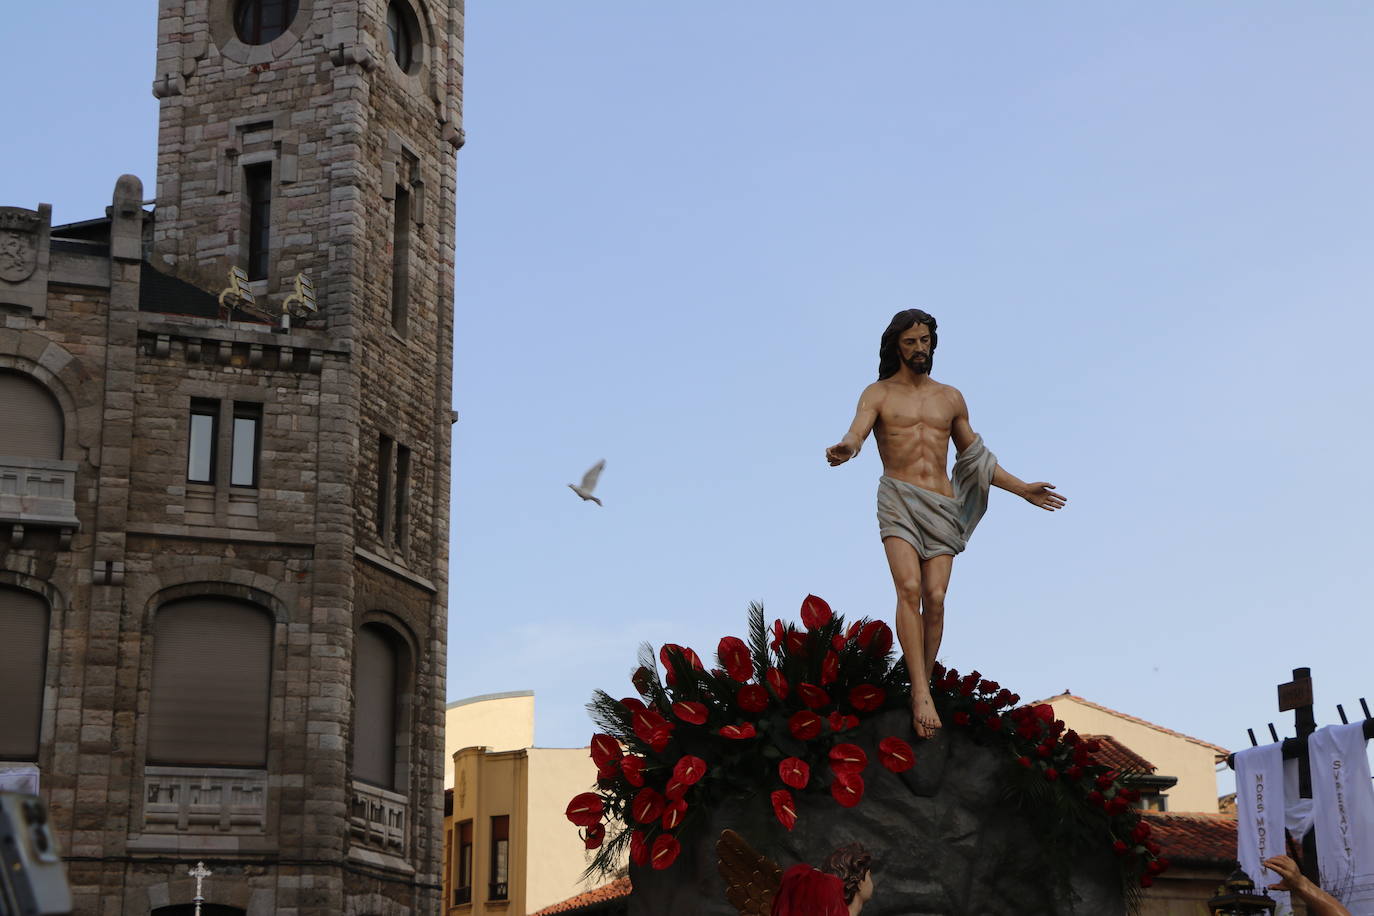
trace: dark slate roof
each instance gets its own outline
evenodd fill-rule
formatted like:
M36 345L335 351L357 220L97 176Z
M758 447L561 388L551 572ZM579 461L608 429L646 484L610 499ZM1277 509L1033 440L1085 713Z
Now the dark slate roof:
M221 314L217 296L179 279L160 272L144 261L141 265L139 311L215 318Z
M111 220L107 217L51 226L50 237L56 239L70 239L105 243L109 244Z

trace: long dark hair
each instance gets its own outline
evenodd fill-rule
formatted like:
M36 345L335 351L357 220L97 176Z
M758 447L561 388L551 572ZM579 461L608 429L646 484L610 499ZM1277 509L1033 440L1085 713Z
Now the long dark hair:
M880 361L878 375L879 380L888 378L896 374L902 364L897 340L901 335L917 324L923 324L928 327L931 335L931 345L929 357L926 362L928 373L933 366L933 356L938 343L937 324L933 316L919 309L907 309L897 313L882 336L880 343Z
M844 884L844 896L846 905L851 903L866 875L870 872L872 864L872 855L859 843L851 843L840 847L830 854L821 867L822 871L839 877Z

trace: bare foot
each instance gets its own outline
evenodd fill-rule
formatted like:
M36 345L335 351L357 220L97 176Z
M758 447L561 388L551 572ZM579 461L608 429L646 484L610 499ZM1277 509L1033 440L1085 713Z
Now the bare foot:
M927 691L920 694L913 694L912 702L913 726L918 737L923 739L933 737L935 731L942 726L931 697Z

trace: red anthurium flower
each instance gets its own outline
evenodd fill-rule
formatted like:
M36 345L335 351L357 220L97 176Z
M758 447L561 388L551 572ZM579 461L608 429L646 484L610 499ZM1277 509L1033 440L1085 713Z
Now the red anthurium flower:
M808 595L804 600L801 607L801 620L808 630L815 630L827 624L833 616L830 606L822 599L813 595Z
M634 829L631 835L630 848L630 859L636 866L643 867L648 863L649 855L649 848L644 830Z
M667 804L661 822L664 830L674 830L681 825L688 807L686 800L678 799Z
M781 619L775 619L772 630L773 636L770 644L773 651L777 652L784 641L785 637L785 631Z
M985 694L991 694L995 693L1000 689L1000 685L996 682L988 679L982 679L979 684L979 691Z
M797 630L789 630L785 637L784 643L786 651L789 655L801 655L803 656L807 654L807 633Z
M769 696L766 688L758 684L749 684L740 688L736 696L736 703L742 711L756 714L765 711L769 704Z
M685 755L678 760L674 768L673 775L674 779L688 786L695 784L705 775L707 768L706 762L702 758L691 755Z
M992 731L1000 731L1003 725L1001 717L996 715L991 715L985 721L985 726Z
M718 658L731 678L742 683L748 681L752 675L753 668L751 653L742 639L728 635L720 640L717 652Z
M1099 789L1107 789L1111 787L1115 778L1115 772L1109 772L1097 777L1096 784Z
M1102 793L1094 789L1088 792L1086 797L1090 803L1098 807L1103 807L1105 803Z
M1134 827L1131 834L1131 838L1138 843L1148 838L1151 834L1152 827L1147 821L1141 820Z
M676 684L676 674L671 661L672 655L680 655L692 669L700 671L705 670L697 654L691 649L675 644L665 644L660 648L659 658L665 669L665 678L670 687Z
M891 650L893 638L891 629L884 621L871 621L861 629L858 638L860 646L873 655L884 656Z
M673 726L660 714L656 710L646 709L635 712L632 717L633 729L636 735L651 746L656 751L662 750L669 740Z
M644 778L642 774L642 769L645 761L642 757L631 755L623 758L620 762L622 772L627 781L633 786L640 787L644 785Z
M974 715L981 719L985 718L994 711L992 704L983 700L977 700L972 705L973 716Z
M1171 861L1167 858L1159 858L1157 861L1158 866L1161 873L1171 867ZM1157 855L1158 848L1156 844L1150 844L1151 853Z
M866 767L868 761L866 753L858 745L850 743L843 743L835 746L829 751L830 767L834 773L858 773Z
M780 779L787 785L797 789L804 789L810 780L810 767L806 762L796 757L789 757L780 761L778 769Z
M1048 781L1054 781L1058 779L1059 774L1055 767L1049 765L1043 772L1044 778Z
M674 715L681 720L690 724L699 725L704 724L707 720L708 714L706 706L700 702L690 701L681 701L673 704L672 708Z
M1125 855L1129 848L1127 844L1119 839L1113 842L1113 850L1118 855Z
M605 828L600 823L587 828L584 838L584 844L586 849L592 849L599 848L603 843L605 835Z
M1159 844L1153 841L1147 841L1145 845L1150 854L1153 855L1158 856L1162 850Z
M856 710L867 712L877 710L885 702L886 694L884 689L871 684L860 684L851 689L848 696L849 702Z
M1017 763L1023 767L1027 768L1031 767L1032 763L1031 759L1024 755L1022 755L1017 758Z
M864 791L864 780L858 772L837 772L831 784L831 794L839 804L845 807L853 807L861 801Z
M858 633L864 624L864 621L859 620L851 623L849 627L845 630L844 636L846 640L854 638Z
M609 735L601 734L594 734L591 740L590 749L591 757L599 767L618 760L623 756L619 743Z
M717 731L723 737L733 739L746 739L755 737L756 733L755 727L752 723L744 722L737 725L726 725Z
M570 802L566 810L566 816L574 824L581 827L588 827L600 823L604 809L603 801L597 793L585 792L575 796Z
M839 665L839 658L835 651L828 651L822 662L821 675L821 682L822 686L832 683L838 679Z
M621 773L619 761L611 760L599 766L597 772L597 776L598 782L613 779Z
M804 682L798 685L798 694L804 704L811 709L817 709L830 704L830 697L823 689L813 684Z
M665 869L672 865L680 853L681 848L678 840L669 834L660 834L653 844L650 856L650 862L653 868L657 870Z
M833 710L827 715L826 719L832 731L837 732L844 731L847 725L846 717L837 710Z
M651 823L659 818L665 806L665 799L661 794L652 788L646 787L639 790L632 802L632 814L635 820L641 823Z
M622 699L618 702L632 713L645 710L648 707L638 698L627 697Z
M654 674L647 667L640 666L632 676L632 683L639 693L643 696L648 696L654 679Z
M1033 712L1037 719L1047 724L1053 722L1055 718L1053 705L1048 704L1040 704L1033 707Z
M890 771L896 773L904 772L912 767L915 762L915 754L910 745L902 739L895 737L888 737L879 742L879 759L883 766Z
M856 727L859 725L859 719L857 716L850 714L846 714L843 718L843 727L836 730L841 731Z
M682 798L690 787L675 777L670 779L666 786L664 791L665 797L669 800L677 800Z
M836 634L832 639L831 645L833 650L837 652L843 650L844 646L847 641L846 637L841 634Z
M789 831L793 828L797 820L797 816L795 804L793 797L789 791L784 789L780 789L771 793L771 803L778 821Z
M788 721L790 733L799 740L808 741L818 737L821 731L822 723L820 716L813 712L806 710L801 710L790 717Z
M779 700L785 700L789 691L789 686L787 681L780 670L776 668L769 668L766 672L765 678L771 688Z

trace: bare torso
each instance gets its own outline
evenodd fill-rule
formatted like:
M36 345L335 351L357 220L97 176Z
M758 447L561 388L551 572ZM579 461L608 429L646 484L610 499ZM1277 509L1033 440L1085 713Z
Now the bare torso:
M926 376L916 386L892 379L877 382L872 387L877 415L872 429L885 475L948 496L954 495L947 471L948 453L955 420L963 414L963 399L956 389L933 380Z

